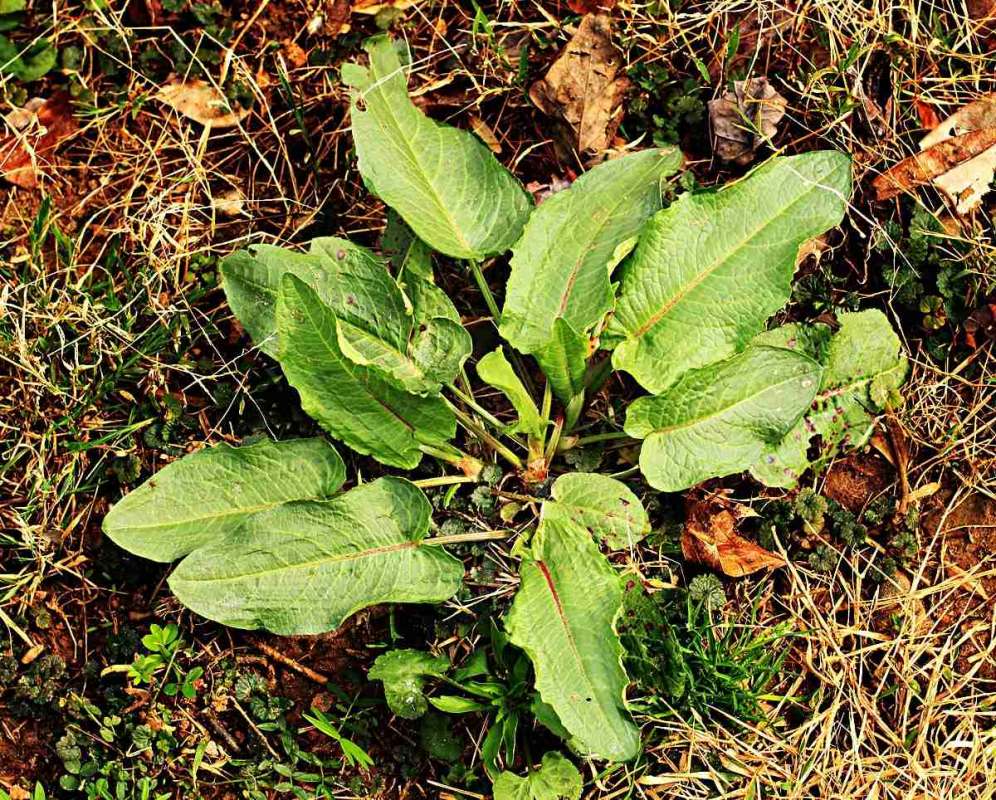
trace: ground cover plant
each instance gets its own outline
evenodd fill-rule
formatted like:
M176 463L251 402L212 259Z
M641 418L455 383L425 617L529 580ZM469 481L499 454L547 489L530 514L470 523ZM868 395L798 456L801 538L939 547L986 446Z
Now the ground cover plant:
M904 11L888 24L827 19L828 41L806 17L695 6L522 9L510 4L337 4L314 14L279 2L243 11L225 4L173 3L128 9L62 8L46 29L31 4L4 5L7 101L17 105L0 172L16 189L4 211L2 339L5 451L0 619L10 639L0 654L0 797L443 797L558 798L640 796L974 796L987 785L992 641L983 631L991 581L991 296L985 187L986 97L944 122L900 80L920 50ZM793 44L827 62L756 58L782 52L783 15L797 20ZM158 138L155 179L121 192L147 151L128 148ZM933 131L910 160L897 148L911 121ZM89 158L71 189L55 176L52 159ZM985 34L979 25L952 52Z

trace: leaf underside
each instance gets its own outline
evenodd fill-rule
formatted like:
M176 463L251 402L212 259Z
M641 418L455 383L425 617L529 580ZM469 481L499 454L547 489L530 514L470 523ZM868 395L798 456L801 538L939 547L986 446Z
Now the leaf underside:
M842 153L827 151L773 159L744 179L713 193L686 194L648 221L635 251L622 268L620 297L601 343L613 351L613 367L629 372L650 393L660 394L686 372L724 359L743 349L763 328L765 321L788 301L799 246L838 224L844 215L851 189L850 159Z
M232 627L247 629L263 628L282 635L314 634L332 630L361 608L384 602L439 603L456 593L463 581L463 564L438 547L422 545L432 509L420 489L400 478L386 477L361 486L331 500L293 502L250 518L240 532L194 551L177 568L168 581L175 595L189 608L204 617Z
M586 753L600 758L623 761L635 757L640 747L639 733L624 710L624 692L628 681L622 666L622 648L614 625L621 608L623 589L619 577L598 549L587 530L564 517L557 515L543 519L532 546L533 560L524 560L521 569L521 584L505 623L512 642L528 654L535 668L536 686L544 702L550 705L574 740Z
M361 174L371 190L396 211L423 241L439 252L456 258L479 259L506 251L519 236L531 208L531 200L518 182L494 157L487 147L471 133L438 123L425 116L409 99L406 72L393 43L385 36L375 36L363 44L369 56L369 68L347 63L342 70L343 81L351 87L351 126Z
M103 531L116 544L134 554L160 562L172 561L207 543L232 534L252 515L290 501L329 498L339 490L345 479L344 463L335 449L320 439L300 439L280 442L263 442L238 448L223 444L188 455L168 465L116 503L103 521Z
M627 410L625 429L630 436L644 439L640 456L641 469L651 486L662 491L680 491L707 479L743 471L755 464L767 447L780 441L802 417L814 399L821 379L822 370L819 364L803 354L775 347L755 346L725 361L686 373L665 394L638 398Z

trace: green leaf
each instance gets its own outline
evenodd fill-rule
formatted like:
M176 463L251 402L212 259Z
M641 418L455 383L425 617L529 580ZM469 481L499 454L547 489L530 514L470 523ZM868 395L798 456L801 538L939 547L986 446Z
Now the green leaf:
M55 67L59 54L48 39L37 40L25 49L5 36L0 35L0 77L10 76L23 83L29 83L40 79Z
M779 348L756 346L725 361L686 373L664 394L639 398L629 407L624 428L630 436L645 439L640 454L641 469L651 486L663 491L679 491L712 477L721 476L746 470L758 461L765 449L781 440L802 417L815 397L822 374L821 366L803 354Z
M442 695L429 698L429 702L437 709L443 712L451 714L456 714L471 713L486 710L491 706L489 704L454 695Z
M873 429L874 416L903 384L908 372L908 363L902 352L901 342L883 312L874 309L861 312L839 314L840 329L831 336L826 326L815 326L806 334L800 335L797 326L783 326L758 337L759 341L811 353L820 359L825 367L813 409L779 441L766 450L751 470L755 478L769 486L793 487L803 472L811 466L809 451L814 437L820 437L820 449L815 463L823 464L844 446L859 447L866 443Z
M623 651L614 625L621 609L623 588L621 581L587 531L563 516L544 517L532 543L532 560L524 560L520 569L521 584L505 623L512 643L524 650L534 663L536 687L543 701L550 705L584 754L619 761L631 759L639 752L640 738L624 709L624 692L628 682L621 663Z
M463 564L438 547L422 545L429 526L431 507L421 490L400 478L386 477L358 487L331 500L291 502L250 518L241 532L193 551L174 571L168 583L179 600L196 613L225 625L245 629L263 628L281 635L316 634L337 628L356 611L382 602L415 603L440 602L450 597L462 586Z
M435 394L442 384L452 382L473 346L448 298L427 294L435 286L423 287L425 280L417 276L419 293L412 303L389 273L385 262L368 250L343 239L328 237L313 240L307 255L266 245L233 254L222 262L224 285L231 307L261 349L273 357L279 356L279 342L276 332L276 302L282 275L291 273L313 289L339 321L337 333L340 350L355 364L376 368L414 394Z
M188 455L168 465L117 503L103 520L103 531L116 544L134 554L157 561L170 562L205 544L232 535L252 515L290 501L332 497L345 481L345 467L336 449L318 438L275 442L269 441L237 448L223 444Z
M0 0L0 15L7 15L17 13L26 9L26 0Z
M564 318L557 318L554 322L551 339L535 351L533 355L550 382L552 390L560 400L566 404L583 392L589 346L588 336L577 333Z
M261 350L276 358L279 353L276 325L276 307L281 280L285 274L295 275L316 292L321 301L340 319L359 329L384 338L385 345L400 351L406 349L412 325L403 295L381 259L365 248L343 239L329 237L313 240L308 254L268 245L258 245L250 251L239 251L224 259L221 266L226 295L233 311Z
M415 719L420 717L428 710L428 703L423 690L425 677L440 677L446 674L450 666L448 658L410 649L400 649L387 652L377 657L367 674L369 679L383 681L387 704L393 713L407 719Z
M346 63L342 70L343 82L351 87L352 131L361 174L371 189L387 204L395 209L420 238L437 251L456 258L477 259L506 251L519 236L530 210L532 201L515 178L497 161L485 145L471 133L438 123L424 116L408 97L406 71L391 40L383 35L368 39L364 46L369 56L369 67Z
M630 548L646 536L651 530L648 516L639 498L623 483L610 477L594 473L578 473L563 474L554 483L551 491L552 501L546 501L543 506L543 515L562 514L587 530L611 550Z
M501 347L479 359L476 366L477 372L481 380L505 394L512 404L518 416L517 422L508 429L514 432L523 432L534 438L541 438L544 434L547 424L529 393L506 358Z
M681 151L672 148L643 151L605 162L579 177L570 187L546 199L530 217L521 239L514 244L500 334L521 352L534 353L546 347L554 335L555 320L564 319L575 333L582 335L599 322L613 306L613 289L610 282L614 251L620 244L637 235L644 222L661 207L661 180L681 167Z
M579 800L583 787L582 776L575 766L560 754L555 752L549 752L544 755L539 769L530 772L524 778L507 771L500 773L493 786L494 800Z
M281 341L280 363L290 384L299 391L303 409L332 435L360 453L367 454L388 465L411 469L421 461L420 444L442 445L455 435L455 417L440 397L419 397L406 392L375 368L359 366L344 355L340 346L339 321L314 290L290 273L283 279L277 310L277 324Z
M827 151L773 159L742 180L715 192L687 194L648 221L636 249L623 268L619 301L601 343L614 349L613 367L629 372L650 392L657 395L673 384L683 373L724 359L743 349L763 328L766 319L788 302L798 249L805 242L840 223L851 192L850 159L842 153Z

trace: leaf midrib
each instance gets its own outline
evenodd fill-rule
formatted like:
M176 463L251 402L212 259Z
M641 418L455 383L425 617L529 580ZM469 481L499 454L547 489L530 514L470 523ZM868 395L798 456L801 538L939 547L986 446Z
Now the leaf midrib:
M420 548L422 541L408 541L347 553L332 555L327 555L323 558L291 564L284 564L271 568L221 577L214 577L210 576L205 578L180 576L179 580L190 583L220 583L240 580L290 571L360 560L388 553ZM314 544L309 540L305 539L310 544Z
M706 423L749 402L755 401L773 390L803 378L803 375L796 375L774 383L767 384L758 392L739 399L732 403L703 416L688 420L663 428L659 428L652 431L651 435L658 434L668 434Z
M553 602L557 617L561 624L579 672L593 699L598 698L600 693L597 691L579 651L577 642L571 629L552 575L545 561L537 559L536 564L543 578ZM600 698L594 702L606 730L615 730L611 719L605 711Z
M554 319L563 317L585 257L592 251L594 242L599 238L601 233L615 218L616 213L621 206L628 201L635 192L625 193L611 206L611 210L604 221L595 228L584 251L576 260L570 272L558 306L558 312ZM655 161L650 168L641 173L641 177L657 169L663 159L663 155L659 161ZM552 251L547 250L548 257ZM548 261L549 257L542 260Z
M419 176L436 206L449 225L455 237L464 249L473 252L478 252L466 239L456 221L444 203L440 194L418 161L415 151L394 111L393 104L389 102L384 89L385 83L378 88L379 79L375 70L372 58L369 70L374 79L374 83L371 89L380 93L386 112L407 152L409 162ZM399 66L399 71L405 79L404 95L407 102L412 103L407 88L407 78L404 73L404 68ZM425 116L421 122L432 127L433 133L438 133L434 122ZM368 105L367 111L358 112L365 115L372 112ZM392 76L388 75L383 78L385 82Z
M681 301L713 274L727 263L735 255L747 247L753 240L804 200L808 199L811 194L833 170L825 174L813 179L807 187L807 191L801 194L774 215L765 219L763 223L744 238L736 243L691 280L683 285L679 290L643 323L628 334L627 339L637 340L653 328Z

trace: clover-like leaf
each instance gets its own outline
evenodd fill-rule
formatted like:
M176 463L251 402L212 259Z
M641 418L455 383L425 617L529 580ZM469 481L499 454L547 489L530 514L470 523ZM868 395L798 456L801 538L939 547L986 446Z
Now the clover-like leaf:
M411 649L399 649L386 652L377 657L367 674L369 679L383 682L387 704L393 713L407 719L415 719L420 717L428 710L428 702L424 692L425 678L444 676L451 665L447 658Z
M457 258L478 259L506 251L518 237L531 209L531 200L516 179L494 157L487 147L473 134L429 119L413 104L408 94L406 72L394 43L383 34L367 40L364 47L369 57L369 67L346 63L342 70L343 81L351 87L352 132L361 174L370 188L400 215L422 240L439 252Z
M277 325L281 342L280 364L290 384L298 390L304 410L332 435L360 453L367 454L388 465L412 469L422 458L421 444L437 445L446 443L455 433L455 416L439 396L420 397L407 392L375 366L359 366L343 352L340 322L331 309L323 303L315 290L293 275L288 274L283 277L277 310Z
M789 157L776 157L744 179L715 192L686 194L648 221L635 251L622 268L620 297L601 343L613 349L613 367L628 372L651 393L660 394L686 372L725 359L743 349L763 328L768 317L781 308L790 297L791 282L800 245L841 222L851 192L850 159L842 153L824 151Z
M239 532L193 551L170 576L169 585L180 601L196 613L223 624L242 629L263 628L282 635L315 634L335 629L359 609L384 602L440 603L460 589L464 565L439 547L424 544L432 508L422 492L408 481L388 476L358 487L328 501L295 501L251 517Z
M495 800L579 800L583 787L582 776L576 767L559 753L549 752L544 755L540 767L521 777L507 771L500 773L494 784L493 791Z
M276 442L270 441L239 447L222 444L190 454L168 465L116 503L103 521L103 532L119 546L137 555L161 562L172 561L207 543L225 538L238 530L252 515L290 501L329 498L336 494L345 480L345 467L337 451L325 441L316 438Z
M678 170L683 158L676 148L643 151L605 162L584 174L569 187L545 200L530 217L521 239L514 245L500 332L517 350L533 354L551 342L556 319L564 319L577 334L584 334L612 309L613 291L610 279L614 253L620 244L636 236L647 219L662 206L662 179Z
M769 486L791 487L811 464L809 453L813 438L819 437L820 445L816 463L823 463L845 446L861 447L872 433L875 415L902 385L908 373L908 362L902 352L901 342L883 312L873 309L839 315L840 330L832 334L826 326L783 326L761 335L757 341L791 350L800 350L820 359L825 366L820 386L812 409L783 438L766 449L751 471L755 478Z
M639 752L640 736L624 708L624 693L628 680L622 666L622 647L614 626L621 609L623 589L620 579L587 530L563 515L544 516L531 546L532 557L523 561L520 571L521 584L505 622L512 643L524 650L534 664L536 687L543 701L550 705L576 745L587 755L618 761L630 760Z
M709 478L744 471L757 462L766 448L780 441L802 417L814 399L822 376L822 368L808 356L776 347L754 346L725 361L686 373L664 394L639 398L628 409L624 428L628 435L645 440L640 453L640 468L653 487L663 491L679 491Z
M607 476L595 473L569 473L559 477L554 483L551 492L552 500L543 503L543 516L562 514L589 531L597 540L601 540L611 550L630 548L646 536L651 530L649 518L639 498L622 482Z
M504 354L500 347L479 360L476 366L477 372L481 380L505 394L513 406L518 416L518 421L509 427L509 431L520 431L538 439L543 436L547 424L532 398Z

